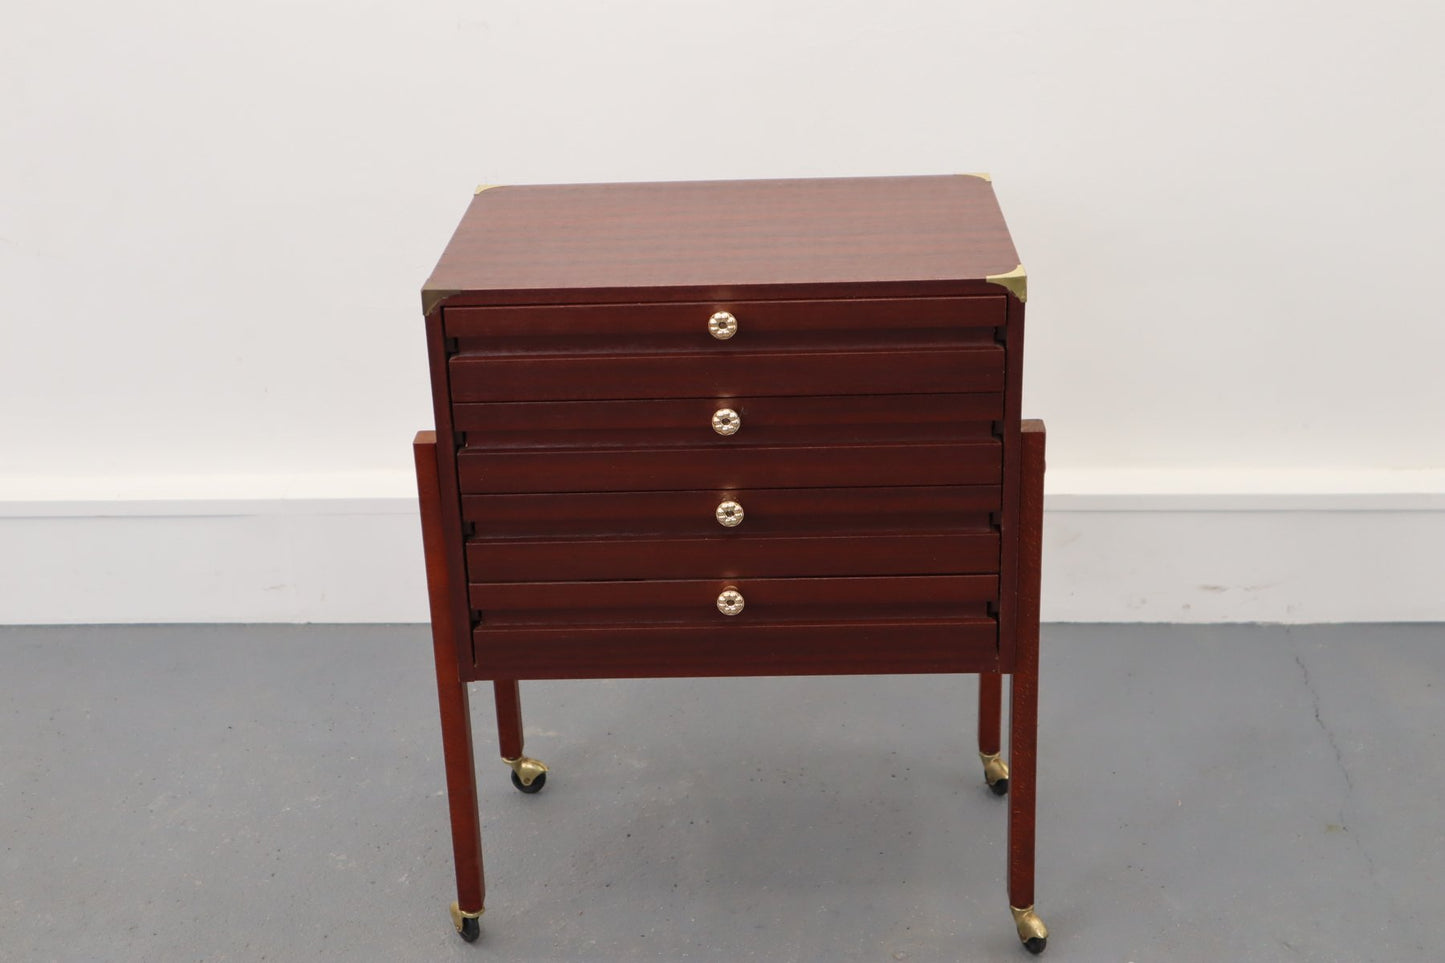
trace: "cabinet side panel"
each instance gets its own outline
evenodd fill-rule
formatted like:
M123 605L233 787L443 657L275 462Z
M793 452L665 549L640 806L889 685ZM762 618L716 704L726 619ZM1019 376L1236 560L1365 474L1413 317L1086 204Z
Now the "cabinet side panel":
M458 485L456 436L453 423L448 372L448 355L442 317L444 308L438 307L425 319L437 440L436 445L441 496L442 529L445 540L449 598L456 639L456 650L463 680L473 677L474 649L471 633L471 616L468 604L460 493Z
M1005 672L1012 671L1016 639L1021 467L1021 440L1020 436L1022 379L1024 352L1024 303L1011 295L1006 299L1004 416L1003 423L1003 465L1000 570L999 636L1000 662Z

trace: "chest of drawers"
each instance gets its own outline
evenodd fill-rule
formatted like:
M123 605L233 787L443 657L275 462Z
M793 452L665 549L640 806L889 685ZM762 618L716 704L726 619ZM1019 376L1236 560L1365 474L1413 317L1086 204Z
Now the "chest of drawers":
M986 176L940 177L500 187L480 189L423 291L436 423L415 445L458 884L452 918L465 939L476 938L484 894L466 684L489 680L496 694L501 754L524 793L542 789L548 769L523 753L518 681L530 679L869 673L979 673L979 743L987 785L1009 798L1009 896L1020 938L1037 953L1048 935L1033 910L1033 826L1042 425L1020 420L1025 278ZM1000 757L1001 675L1011 673L1011 772Z

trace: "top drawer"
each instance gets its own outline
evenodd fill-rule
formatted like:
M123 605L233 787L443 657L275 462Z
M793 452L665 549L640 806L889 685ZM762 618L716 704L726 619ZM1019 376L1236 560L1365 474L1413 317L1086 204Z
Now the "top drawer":
M721 348L763 351L945 347L995 343L994 329L1005 324L1005 300L1001 295L959 298L819 300L446 308L443 321L446 337L457 339L461 352L485 354L555 354L687 352ZM723 311L732 316L732 324L709 324L713 316Z
M738 395L796 395L980 392L1002 390L1005 354L996 334L1005 317L1003 297L715 303L447 308L443 320L446 334L456 342L448 365L453 403L712 397ZM711 323L720 315L728 324Z

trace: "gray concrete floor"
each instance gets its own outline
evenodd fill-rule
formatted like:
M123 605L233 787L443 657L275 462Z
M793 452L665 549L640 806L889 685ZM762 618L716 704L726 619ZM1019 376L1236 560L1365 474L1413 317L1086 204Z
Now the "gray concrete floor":
M547 789L533 797L514 792L496 756L489 687L473 687L490 900L480 942L467 946L451 930L452 872L429 643L420 626L0 628L0 960L708 960L1022 961L1003 894L1005 803L984 790L973 746L974 682L968 676L524 683L528 749L554 769ZM1445 629L1437 626L1221 627L1053 625L1043 636L1038 907L1053 932L1045 959L1093 961L1445 960Z

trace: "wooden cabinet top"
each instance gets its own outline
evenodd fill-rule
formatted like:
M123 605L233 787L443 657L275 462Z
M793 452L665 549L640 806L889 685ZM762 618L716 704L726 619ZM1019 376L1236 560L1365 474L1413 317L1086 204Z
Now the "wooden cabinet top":
M456 304L500 304L700 298L969 294L1002 294L1004 289L984 279L1013 272L1020 263L988 179L974 175L908 177L504 186L478 191L422 292L427 313L443 301Z

